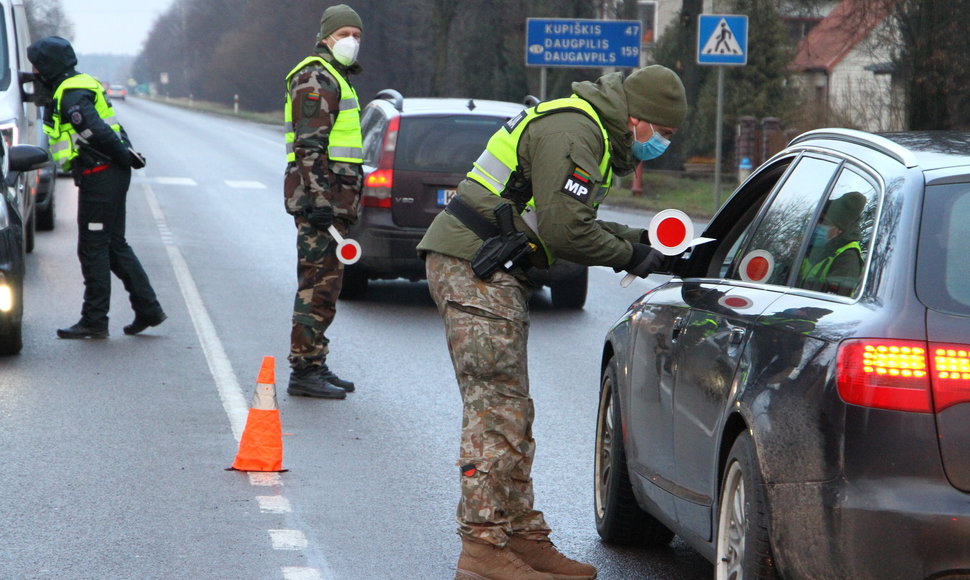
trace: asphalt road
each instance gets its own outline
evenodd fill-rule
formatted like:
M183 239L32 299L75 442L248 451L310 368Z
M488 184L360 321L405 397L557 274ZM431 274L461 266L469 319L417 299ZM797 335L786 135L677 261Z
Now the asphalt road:
M149 274L170 320L133 338L121 332L132 316L123 288L115 281L110 340L73 342L56 338L55 329L77 322L83 286L75 253L76 190L69 179L58 180L56 230L40 233L28 262L23 353L0 361L0 579L451 579L459 549L453 517L458 493L457 451L460 420L460 402L439 318L424 283L373 282L365 300L340 303L332 332L330 367L359 386L344 402L287 397L289 320L295 285L294 227L283 209L281 186L284 157L281 128L203 115L135 99L115 105L118 115L149 165L136 173L128 197L128 238ZM538 449L534 472L537 508L545 512L559 547L568 555L598 565L602 579L709 579L713 567L678 539L663 551L612 547L600 542L593 523L592 466L600 348L607 329L650 284L642 280L623 290L611 269L593 269L588 305L580 312L553 311L547 291L533 299L530 360ZM262 357L273 355L284 436L284 474L251 475L225 470L233 461ZM648 216L605 211L607 220L646 223Z

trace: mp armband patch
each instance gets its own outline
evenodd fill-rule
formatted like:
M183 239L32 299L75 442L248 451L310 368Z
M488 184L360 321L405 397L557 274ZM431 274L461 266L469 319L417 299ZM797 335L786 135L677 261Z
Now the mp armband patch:
M578 167L576 167L570 175L568 175L562 188L561 192L577 199L584 203L588 202L593 186L590 174Z

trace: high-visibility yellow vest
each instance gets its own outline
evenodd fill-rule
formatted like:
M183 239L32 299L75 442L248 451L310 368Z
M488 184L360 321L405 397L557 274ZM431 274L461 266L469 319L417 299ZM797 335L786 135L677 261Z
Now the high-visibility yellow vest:
M501 196L505 190L513 173L518 169L517 152L519 141L527 125L536 119L551 113L572 110L582 112L591 118L601 130L604 143L604 151L599 167L602 180L598 191L593 200L593 206L597 207L607 195L612 181L612 170L610 164L610 150L608 134L597 113L587 101L574 96L545 102L524 111L510 120L490 138L485 150L475 162L467 177L477 182L494 194ZM525 204L530 208L535 209L534 196Z
M828 274L834 261L843 253L849 250L856 250L861 258L862 254L862 248L858 241L854 241L846 244L841 247L832 254L821 260L813 265L807 259L803 260L801 271L802 278L806 282L818 284L823 284L827 283Z
M354 163L363 163L362 137L360 122L360 107L356 92L353 88L331 64L319 56L310 56L298 64L286 77L286 104L284 113L287 130L285 137L286 142L287 162L295 162L296 158L294 149L295 133L293 129L293 106L290 88L291 79L298 71L311 64L321 65L337 80L340 90L339 111L329 135L328 156L331 161L340 161Z
M92 76L82 73L64 80L57 88L53 96L52 121L44 124L44 132L50 137L50 149L53 160L65 170L70 170L71 162L79 155L78 143L86 141L91 135L89 130L78 134L70 122L62 122L60 104L63 93L67 90L83 89L92 91L95 95L95 109L101 119L113 129L120 139L121 127L117 120L113 109L106 97L102 84Z

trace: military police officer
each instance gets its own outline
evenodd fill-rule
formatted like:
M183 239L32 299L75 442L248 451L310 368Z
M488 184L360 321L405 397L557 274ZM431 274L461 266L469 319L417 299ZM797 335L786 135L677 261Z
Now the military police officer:
M135 334L162 323L166 318L143 267L125 238L126 197L131 177L131 169L144 167L145 159L133 150L127 135L117 119L101 83L89 75L75 71L77 59L71 44L63 38L52 36L38 40L28 47L27 54L35 69L37 81L54 96L43 128L50 138L52 157L62 168L71 170L78 188L78 252L85 288L80 320L74 326L57 330L58 337L70 339L107 337L112 271L123 283L135 314L134 322L124 327L125 334Z
M359 101L348 76L362 71L356 60L362 31L361 19L350 6L341 4L327 8L323 14L314 54L301 61L286 77L286 105L285 109L287 160L284 189L286 211L294 217L297 230L298 286L292 319L289 394L323 398L342 399L356 388L353 382L341 379L327 366L328 342L325 333L335 317L336 303L342 284L343 267L335 252L336 244L328 229L332 225L344 236L350 224L356 222L362 181L362 144Z
M462 494L457 513L462 547L456 579L503 579L596 578L595 567L563 557L549 540L550 530L541 512L534 510L531 471L535 448L531 430L534 414L527 373L528 302L531 292L524 274L526 266L546 268L558 257L586 265L604 265L645 277L661 263L660 253L649 247L645 230L597 220L597 207L607 193L614 174L629 174L639 161L660 156L686 116L685 89L675 72L657 65L640 68L624 80L622 72L608 74L593 82L573 83L573 96L542 103L513 118L490 139L485 150L458 188L455 200L436 218L417 248L425 258L430 290L445 323L446 335L464 406L459 465Z

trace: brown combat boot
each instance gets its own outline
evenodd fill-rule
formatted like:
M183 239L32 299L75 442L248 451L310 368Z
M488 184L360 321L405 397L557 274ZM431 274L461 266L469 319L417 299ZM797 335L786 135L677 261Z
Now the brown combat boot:
M455 580L554 580L554 576L538 572L522 561L508 546L500 548L490 544L478 542L463 537L461 554L458 562Z
M559 552L550 540L530 540L512 536L509 546L516 555L535 570L548 574L556 580L591 580L597 578L597 571L594 566L572 560Z

